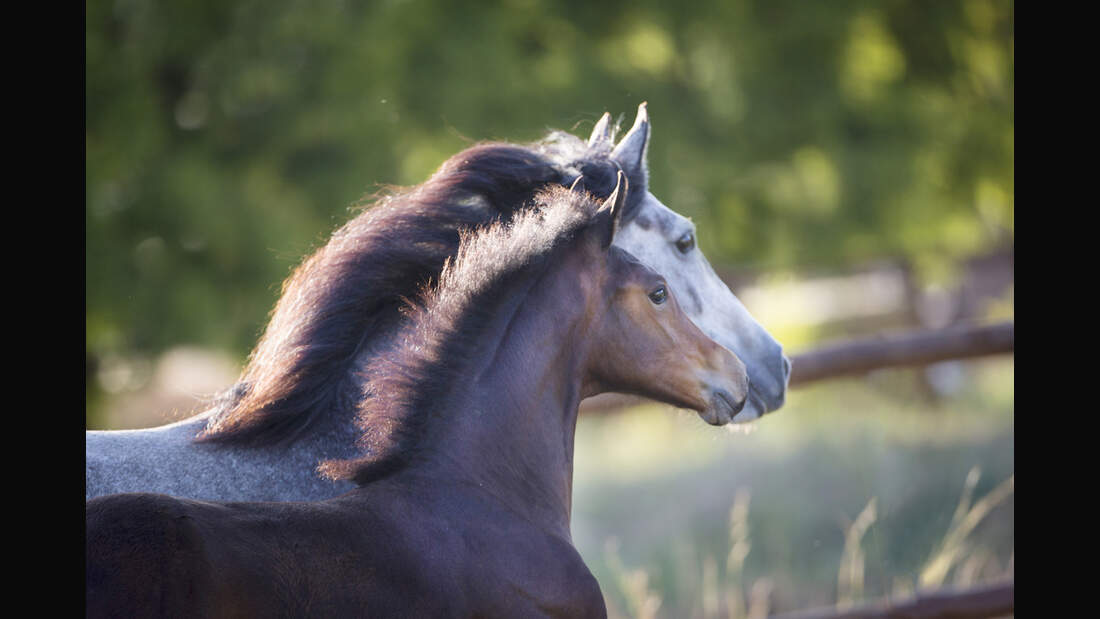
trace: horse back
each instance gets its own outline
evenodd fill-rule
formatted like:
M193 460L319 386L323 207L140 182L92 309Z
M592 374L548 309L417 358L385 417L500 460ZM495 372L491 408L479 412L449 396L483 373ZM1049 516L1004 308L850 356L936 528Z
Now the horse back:
M362 490L346 497L320 503L213 503L149 494L119 494L87 501L86 592L88 617L324 616L541 617L606 617L598 585L569 541L544 532L502 510L454 498L441 502L418 495L371 494Z

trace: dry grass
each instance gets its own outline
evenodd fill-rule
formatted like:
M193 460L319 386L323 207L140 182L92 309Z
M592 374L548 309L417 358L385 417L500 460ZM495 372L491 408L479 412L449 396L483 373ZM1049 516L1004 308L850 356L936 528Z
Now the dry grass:
M983 548L974 546L968 537L994 509L1014 494L1014 475L1009 477L972 506L970 501L981 474L979 467L974 467L967 476L961 497L949 527L940 545L920 573L918 582L921 589L936 588L944 583L952 569L958 566L956 584L965 585L971 584L992 560L991 554Z
M843 610L849 608L863 599L864 586L865 557L861 544L864 536L877 517L876 508L877 499L873 496L865 507L851 524L846 528L844 546L838 571L837 608Z
M931 590L942 586L953 572L955 586L964 587L1012 576L1014 555L1010 555L1004 569L998 569L994 552L973 542L970 536L1014 491L1014 474L972 505L974 491L980 478L980 469L974 467L966 477L960 498L947 530L915 578L895 577L890 597L901 600L913 596L915 579L919 590ZM770 614L775 586L771 578L761 577L754 580L746 597L745 562L752 548L749 525L750 489L740 488L736 493L729 513L728 544L724 579L719 576L717 564L713 557L704 554L699 567L699 603L688 616L703 619L763 619ZM619 541L613 538L605 545L605 556L615 575L615 583L627 602L626 609L618 607L610 597L608 607L610 618L655 619L660 616L677 617L686 615L666 609L662 615L662 594L653 587L653 579L645 568L628 568L621 559ZM837 572L836 609L844 610L865 601L865 556L863 540L878 518L877 497L872 497L858 515L844 527L844 543Z

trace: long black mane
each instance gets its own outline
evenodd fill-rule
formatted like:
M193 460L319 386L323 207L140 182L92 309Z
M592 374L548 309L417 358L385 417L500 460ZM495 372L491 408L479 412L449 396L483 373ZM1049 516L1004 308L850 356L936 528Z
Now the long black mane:
M619 167L605 146L588 144L570 134L555 132L535 144L482 143L450 157L424 184L387 194L334 233L328 243L303 262L288 278L262 338L253 351L238 383L228 391L198 441L245 446L288 444L332 414L353 413L364 396L360 379L354 372L357 354L400 319L404 300L416 296L426 284L438 278L447 260L457 254L463 232L500 221L507 222L546 186L567 186L583 175L583 189L601 199L611 194ZM641 173L628 178L631 187L622 219L629 220L646 192L646 178Z
M470 380L466 368L482 345L484 331L505 305L514 310L562 249L589 225L598 225L599 216L610 216L607 211L598 214L598 204L587 195L553 185L536 196L533 207L516 214L510 223L500 222L464 234L456 256L445 264L437 285L426 288L416 301L410 301L409 319L401 329L392 349L373 358L364 373L367 396L358 406L358 424L363 433L358 444L368 455L355 459L324 462L319 470L332 479L351 479L363 485L403 467L424 447L427 422L451 397L453 386Z

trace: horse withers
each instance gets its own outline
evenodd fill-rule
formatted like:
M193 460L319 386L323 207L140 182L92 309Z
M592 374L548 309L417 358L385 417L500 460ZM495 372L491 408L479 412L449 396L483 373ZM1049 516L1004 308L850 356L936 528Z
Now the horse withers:
M131 616L602 617L607 615L599 585L572 544L570 529L574 434L581 399L607 391L630 392L693 410L709 423L728 423L750 398L745 364L691 323L666 279L612 243L623 214L625 187L618 186L602 206L585 193L557 187L541 193L536 207L517 214L512 222L465 234L456 257L443 268L438 284L422 296L390 348L377 354L364 370L368 394L356 406L362 456L324 462L321 473L356 484L349 493L321 502L212 503L153 494L118 494L87 501L86 589L88 616Z
M239 380L205 412L171 425L139 430L86 432L86 498L112 493L146 491L210 500L322 500L352 489L350 482L325 480L314 472L318 461L356 456L356 407L364 391L363 370L401 329L401 299L414 295L423 282L437 280L445 261L455 256L462 231L507 219L543 188L554 185L568 187L583 174L585 189L602 200L609 196L621 169L632 187L613 243L666 277L684 312L703 332L744 360L750 380L748 401L733 422L749 421L783 405L790 366L779 344L757 322L717 276L697 246L692 222L668 208L648 190L647 155L651 129L647 108L643 103L631 128L617 144L610 114L603 114L587 141L559 131L533 144L479 143L451 157L423 184L385 196L344 225L288 278L270 321Z

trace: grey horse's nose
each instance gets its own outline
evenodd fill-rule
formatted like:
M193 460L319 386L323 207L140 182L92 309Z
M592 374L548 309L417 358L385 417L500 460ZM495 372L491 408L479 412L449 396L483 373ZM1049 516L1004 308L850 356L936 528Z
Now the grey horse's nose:
M780 353L779 358L780 378L773 374L769 377L768 385L767 389L761 387L757 393L763 397L767 413L776 410L784 405L786 397L786 393L792 366L791 362L788 357Z

